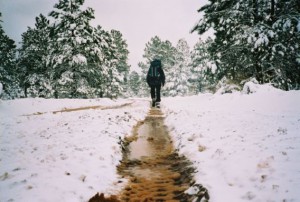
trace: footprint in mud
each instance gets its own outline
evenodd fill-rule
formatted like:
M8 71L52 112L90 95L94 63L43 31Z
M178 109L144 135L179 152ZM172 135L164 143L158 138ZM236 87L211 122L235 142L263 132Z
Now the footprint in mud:
M147 202L154 201L159 202L165 201L169 202L176 201L191 201L194 199L199 202L202 197L209 198L206 189L202 188L204 191L201 196L189 195L184 192L193 185L193 174L195 171L191 163L184 157L177 154L174 150L174 148L166 127L163 122L164 118L163 113L158 109L151 109L148 114L145 120L141 122L134 128L133 137L129 138L125 148L122 163L118 166L118 171L124 178L128 178L129 182L123 191L121 192L116 201L137 202ZM108 200L98 200L101 201L110 201Z

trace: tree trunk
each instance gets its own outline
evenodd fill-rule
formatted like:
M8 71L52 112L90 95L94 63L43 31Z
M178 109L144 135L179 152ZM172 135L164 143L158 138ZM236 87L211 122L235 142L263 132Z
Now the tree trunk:
M258 82L262 83L262 70L260 65L259 64L259 54L257 49L255 49L253 53L253 62L255 75L254 75ZM258 9L258 4L257 0L253 0L252 2L253 16L253 27L259 22Z
M271 0L271 7L270 11L271 13L270 12L271 19L271 23L273 23L275 18L275 0Z
M258 7L257 0L253 0L252 2L253 16L253 25L255 25L258 21Z

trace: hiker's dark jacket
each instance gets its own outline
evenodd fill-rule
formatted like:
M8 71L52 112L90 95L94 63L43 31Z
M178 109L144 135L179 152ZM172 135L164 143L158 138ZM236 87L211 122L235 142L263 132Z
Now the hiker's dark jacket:
M153 62L152 60L150 67L148 71L147 78L147 82L149 86L160 86L165 84L165 75L161 65L161 62L158 60L154 60ZM155 67L158 69L156 69L158 73L159 76L155 77L150 74L149 72L151 71L151 67Z

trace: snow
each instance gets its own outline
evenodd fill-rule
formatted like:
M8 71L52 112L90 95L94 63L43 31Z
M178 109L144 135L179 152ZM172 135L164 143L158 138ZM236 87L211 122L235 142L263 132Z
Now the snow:
M116 172L116 167L123 156L118 143L120 138L130 134L133 126L139 120L143 119L147 110L148 102L136 100L120 100L114 101L107 99L84 100L66 99L62 100L46 99L21 99L9 101L0 101L0 113L1 143L0 148L1 152L0 159L0 201L50 201L86 201L98 192L113 193L122 188L122 183L117 183L119 178ZM56 112L68 108L75 108L93 106L112 107L126 104L130 105L117 109L89 109L70 112Z
M86 57L80 54L76 54L78 55L73 56L72 64L74 65L79 64L87 64L87 60Z
M245 86L243 91L230 94L202 94L186 97L162 98L162 110L166 116L165 123L168 127L175 146L179 152L191 160L198 171L195 175L196 182L204 185L208 190L212 201L217 202L229 201L233 202L250 201L258 202L273 201L299 201L300 197L297 191L300 186L300 166L299 162L300 148L299 132L300 128L300 91L283 91L276 89L269 85L260 85L250 80ZM118 183L120 179L115 168L122 156L119 139L131 134L132 127L140 120L144 119L149 108L149 99L120 99L116 100L102 99L40 99L20 99L0 102L0 151L0 201L50 201L86 201L97 192L103 192L107 194L116 193L122 189L126 182ZM69 108L78 109L70 112L58 112ZM191 187L187 192L194 193L196 187ZM85 110L79 110L80 106Z
M283 31L285 31L289 30L291 26L291 22L290 19L288 19L284 22L283 27Z
M216 202L229 201L233 202L248 201L262 202L267 201L300 201L298 192L300 185L300 166L299 162L300 148L300 110L299 106L300 100L300 91L291 91L287 92L276 89L269 85L247 84L249 94L238 92L231 94L203 94L196 96L188 97L166 98L162 103L162 107L166 114L166 123L173 135L174 142L180 153L186 156L193 162L197 169L196 182L204 185L209 191L212 201Z
M257 48L263 45L268 45L269 41L268 37L264 33L260 33L257 39L256 39L254 47Z
M64 85L67 83L70 83L74 81L73 78L73 72L69 71L64 71L66 72L62 73L61 77L58 81L59 84Z

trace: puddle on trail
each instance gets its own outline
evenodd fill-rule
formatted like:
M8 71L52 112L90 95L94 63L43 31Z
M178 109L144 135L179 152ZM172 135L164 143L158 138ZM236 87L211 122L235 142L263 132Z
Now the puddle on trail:
M164 124L164 117L162 112L158 109L152 109L149 112L145 120L137 124L133 131L133 135L124 142L125 148L122 162L118 168L118 171L121 176L129 180L128 184L119 196L114 196L114 199L94 200L97 201L114 201L137 202L148 202L152 201L161 202L165 201L169 202L176 201L191 201L196 198L196 201L200 201L202 197L209 198L205 188L202 187L202 195L197 194L193 196L183 193L193 184L192 176L195 171L191 163L184 157L178 155L175 151L166 126Z
M128 151L124 155L123 163L118 168L121 175L129 179L129 183L119 197L121 201L189 201L188 196L183 192L188 189L192 180L192 174L195 170L191 167L191 163L187 159L180 157L175 153L172 142L168 133L167 128L164 124L164 118L162 112L158 109L151 109L148 114L145 120L136 126L134 132L132 139L127 147Z

